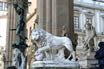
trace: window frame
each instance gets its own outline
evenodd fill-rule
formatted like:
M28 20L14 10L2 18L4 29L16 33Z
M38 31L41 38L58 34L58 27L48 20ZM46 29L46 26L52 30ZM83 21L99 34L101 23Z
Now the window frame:
M2 5L0 7L1 8L0 11L3 11L3 2L1 0L0 2Z
M78 15L74 15L74 29L80 29L80 16ZM76 21L76 16L78 19Z
M86 21L85 19L86 23L93 24L93 16L91 15L86 15Z
M4 2L4 11L7 11L8 7L8 6L7 2ZM5 5L6 3L6 7Z

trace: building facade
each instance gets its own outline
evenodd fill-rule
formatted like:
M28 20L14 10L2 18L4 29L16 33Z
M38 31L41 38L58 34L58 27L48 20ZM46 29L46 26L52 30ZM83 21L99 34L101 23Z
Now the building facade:
M74 18L74 22L73 23L74 23L74 32L78 34L78 40L81 40L84 39L85 36L85 29L84 26L87 21L89 23L92 24L95 28L97 36L95 40L95 44L97 46L99 42L99 41L103 41L104 40L104 24L103 24L104 23L104 8L103 7L104 7L104 3L98 2L92 0L74 0L74 11L73 11L74 12L74 17L73 17ZM29 19L27 23L27 30L28 32L27 32L29 40L27 42L30 43L30 45L29 46L31 46L32 44L31 44L31 39L30 39L31 31L33 28L36 28L39 24L35 22L36 19L38 19L38 15L37 15L39 12L37 12L37 14L34 15L34 12L36 12L34 11L35 8L38 8L37 4L40 2L36 2L34 0L30 0L30 6L29 7L30 7L29 12L28 12L28 17L30 17L30 18L28 18ZM40 4L43 5L44 8L48 8L48 10L45 11L45 10L43 10L41 9L41 11L43 11L43 14L40 14L44 16L42 20L42 17L40 18L41 20L40 20L41 22L44 23L45 26L45 22L46 22L46 25L47 25L46 30L49 27L49 24L48 24L49 22L51 23L52 22L51 17L49 17L47 18L47 17L45 18L45 15L47 16L47 15L51 16L51 14L50 13L52 13L52 8L51 11L49 11L50 7L52 7L51 3L50 3L50 1L45 0L46 2L49 2L50 4L46 3L46 7L45 6L44 4ZM35 4L36 6L32 7L33 5L32 4ZM47 30L47 31L52 32L52 31L50 31L50 29ZM48 13L47 11L49 11ZM47 13L45 13L46 11ZM46 19L46 21L44 21ZM38 9L40 11L40 10ZM57 12L59 12L57 11ZM29 14L30 13L30 15ZM48 19L50 19L48 20ZM42 21L43 20L43 22ZM63 30L61 29L61 30ZM44 28L44 27L43 27ZM79 45L80 45L80 44ZM31 50L31 49L30 50Z
M68 21L70 17L67 17L67 19L63 17L67 16L67 13L70 13L68 12L67 11L66 15L62 15L58 17L56 16L60 15L60 13L57 12L63 11L61 12L61 15L64 11L65 12L64 10L68 10L67 9L63 9L57 8L55 6L59 7L61 4L63 0L59 0L61 1L57 3L59 4L54 4L56 0L55 1L49 0L45 0L41 3L38 1L37 3L37 0L29 0L29 4L27 17L26 32L28 40L27 41L29 48L27 50L27 61L28 67L27 65L28 69L31 63L32 59L34 59L34 56L32 56L34 52L34 48L32 47L31 36L30 38L32 29L37 27L41 24L39 23L44 23L41 25L45 25L41 28L47 29L47 31L53 33L54 35L58 35L56 34L62 32L62 26L64 22L67 23L72 23L69 21ZM74 32L78 34L78 40L80 40L84 38L85 36L85 31L84 24L87 22L91 23L94 26L96 30L97 35L95 43L96 46L100 40L101 41L104 40L104 23L103 25L104 21L104 4L99 2L95 2L91 0L74 0L74 18L73 16L74 20L71 22L75 25L74 26ZM3 15L5 12L6 8L6 4L4 0L0 0L0 15ZM15 42L16 39L12 38L12 35L10 36L11 38L9 39L14 40L12 41L14 42L10 41L11 44L9 45L11 46L12 43ZM15 16L15 11L10 11L9 9L9 12L14 13L13 17L10 18L16 17ZM8 63L11 62L11 57L13 56L9 57ZM70 24L68 25L66 24L67 28L70 29ZM14 33L13 35L15 38L15 32L12 32L11 30L10 34L13 33ZM16 24L12 26L10 26L14 29L16 26ZM9 8L14 9L12 8L11 7L11 3L9 3ZM63 7L66 7L70 5L65 3L64 6L65 4L67 5ZM12 49L8 46L7 49L10 50ZM44 9L45 7L45 10L44 10L39 7L42 7L42 5ZM58 24L59 22L61 27L57 26ZM40 16L36 14L40 14L42 16L38 17ZM55 31L57 30L54 29L61 29L59 30ZM43 13L39 13L39 11L40 11ZM12 22L12 20L10 24L14 23ZM2 4L1 1L4 1ZM1 17L6 17L4 16L0 16ZM12 54L8 54L9 56ZM60 33L59 37L61 35ZM13 14L8 14L11 15ZM69 31L71 30L66 30ZM3 11L4 9L4 13ZM36 10L40 10L38 11ZM68 22L66 22L67 20ZM31 55L31 59L30 57ZM11 65L10 63L9 65ZM64 20L61 20L62 19Z
M0 39L0 43L1 41L0 46L5 46L6 44L6 33L7 21L7 4L6 0L0 0L0 37L1 35Z
M78 35L78 40L80 41L84 39L85 35L85 28L84 27L85 23L89 23L93 25L95 28L97 36L95 40L95 44L93 45L96 45L97 48L97 46L100 41L104 41L104 10L103 6L104 8L104 3L91 0L74 0L74 27L75 31ZM80 46L80 43L79 44Z
M104 3L100 2L98 2L91 0L86 0L88 1L84 0L74 0L74 12L73 10L74 14L74 18L73 16L74 20L74 30L79 36L79 40L84 38L85 34L85 30L84 26L86 22L88 22L92 24L95 28L97 36L96 40L96 44L95 44L96 46L98 42L104 40L104 23L103 25L104 21L104 10L103 6L104 8ZM35 19L34 17L33 19L34 15L32 15L32 11L33 9L31 9L31 8L35 8L34 9L37 8L37 5L36 7L32 7L32 5L31 5L29 11L30 15L28 15L33 17L31 18L30 19L27 23L28 31L28 39L30 37L29 32L30 34L30 29L34 28L34 26L37 27L37 25L34 25L38 23L35 23L36 17L38 15L35 15ZM34 3L35 5L38 3L32 0L30 0L31 4L33 4ZM48 9L50 8L46 6ZM46 23L48 21L47 19ZM30 24L31 26L32 27L29 26ZM44 18L43 20L45 20ZM45 16L45 13L44 14ZM33 22L30 22L31 21ZM48 27L48 24L47 25Z
M27 13L34 13L35 11L34 12L35 7L32 7L32 10L31 8L32 4L35 4L37 9L37 11L36 15L32 14L31 15L28 14L31 19L30 18L28 22L28 20L27 18L28 23L27 21L27 34L28 40L26 41L30 44L29 45L30 48L27 49L29 54L29 51L31 54L30 50L31 51L33 50L31 49L35 49L33 51L35 50L36 49L31 47L33 47L36 47L31 44L31 31L32 29L37 27L42 28L47 31L53 34L54 35L62 36L63 31L63 27L68 28L64 30L68 35L69 38L70 36L73 41L74 39L74 31L73 16L73 0L64 0L66 1L62 0L36 0L37 2L34 1L34 0L30 0L31 4L30 2L30 12ZM59 6L62 5L62 7ZM36 58L31 58L34 59ZM75 43L74 41L73 43ZM61 13L58 13L59 12ZM32 15L32 18L31 16Z
M6 49L5 51L6 47L6 35L7 21L7 0L0 0L0 69L4 69L5 61L5 55Z

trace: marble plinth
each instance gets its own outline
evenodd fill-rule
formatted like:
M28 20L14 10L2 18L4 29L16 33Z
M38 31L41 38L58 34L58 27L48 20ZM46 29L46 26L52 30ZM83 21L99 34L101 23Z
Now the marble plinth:
M36 61L32 64L31 69L80 69L79 64L78 62L71 62L73 61L67 62L61 62L47 61Z
M98 67L98 61L94 58L95 54L95 52L91 52L93 53L89 53L89 55L84 57L80 58L79 63L81 68L93 68Z

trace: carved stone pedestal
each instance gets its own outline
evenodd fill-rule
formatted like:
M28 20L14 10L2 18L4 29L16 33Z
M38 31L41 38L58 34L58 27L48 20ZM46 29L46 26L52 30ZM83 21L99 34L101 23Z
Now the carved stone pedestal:
M89 53L88 56L83 56L82 59L81 57L79 61L80 67L81 68L93 68L98 67L98 61L94 58L95 54L95 52L91 52L93 53Z
M57 62L51 61L37 61L33 63L31 67L31 69L80 69L78 62L71 62L73 61L65 62L59 62L55 61Z

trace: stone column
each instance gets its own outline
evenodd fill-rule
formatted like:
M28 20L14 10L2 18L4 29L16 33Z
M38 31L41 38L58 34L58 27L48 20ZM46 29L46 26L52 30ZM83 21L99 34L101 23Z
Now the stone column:
M46 0L46 30L51 33L52 33L52 0Z
M12 62L12 42L13 44L16 40L16 32L11 29L16 29L16 23L17 17L14 9L13 4L15 1L16 0L8 0L8 17L7 28L7 32L6 45L6 61L5 68L9 66L11 66Z
M56 28L57 26L56 27L57 23L57 19L56 15L57 17L56 9L57 11L56 4L56 0L52 0L52 34L55 35L56 35L57 31L55 30L57 30Z
M52 32L55 33L56 32L56 36L57 35L61 36L62 31L62 27L65 26L66 30L70 37L72 33L73 35L74 31L74 27L73 23L74 25L73 20L73 0L63 0L65 1L61 0L52 0L52 26L53 24L52 28ZM56 31L54 31L55 29Z
M63 31L63 26L64 26L66 33L68 36L72 41L75 46L76 46L77 42L76 39L78 38L75 36L78 36L74 34L74 29L73 14L73 0L52 0L52 33L55 35L61 36Z
M39 27L45 29L46 29L46 0L39 0L37 1L38 5L37 3L38 10L39 22Z

